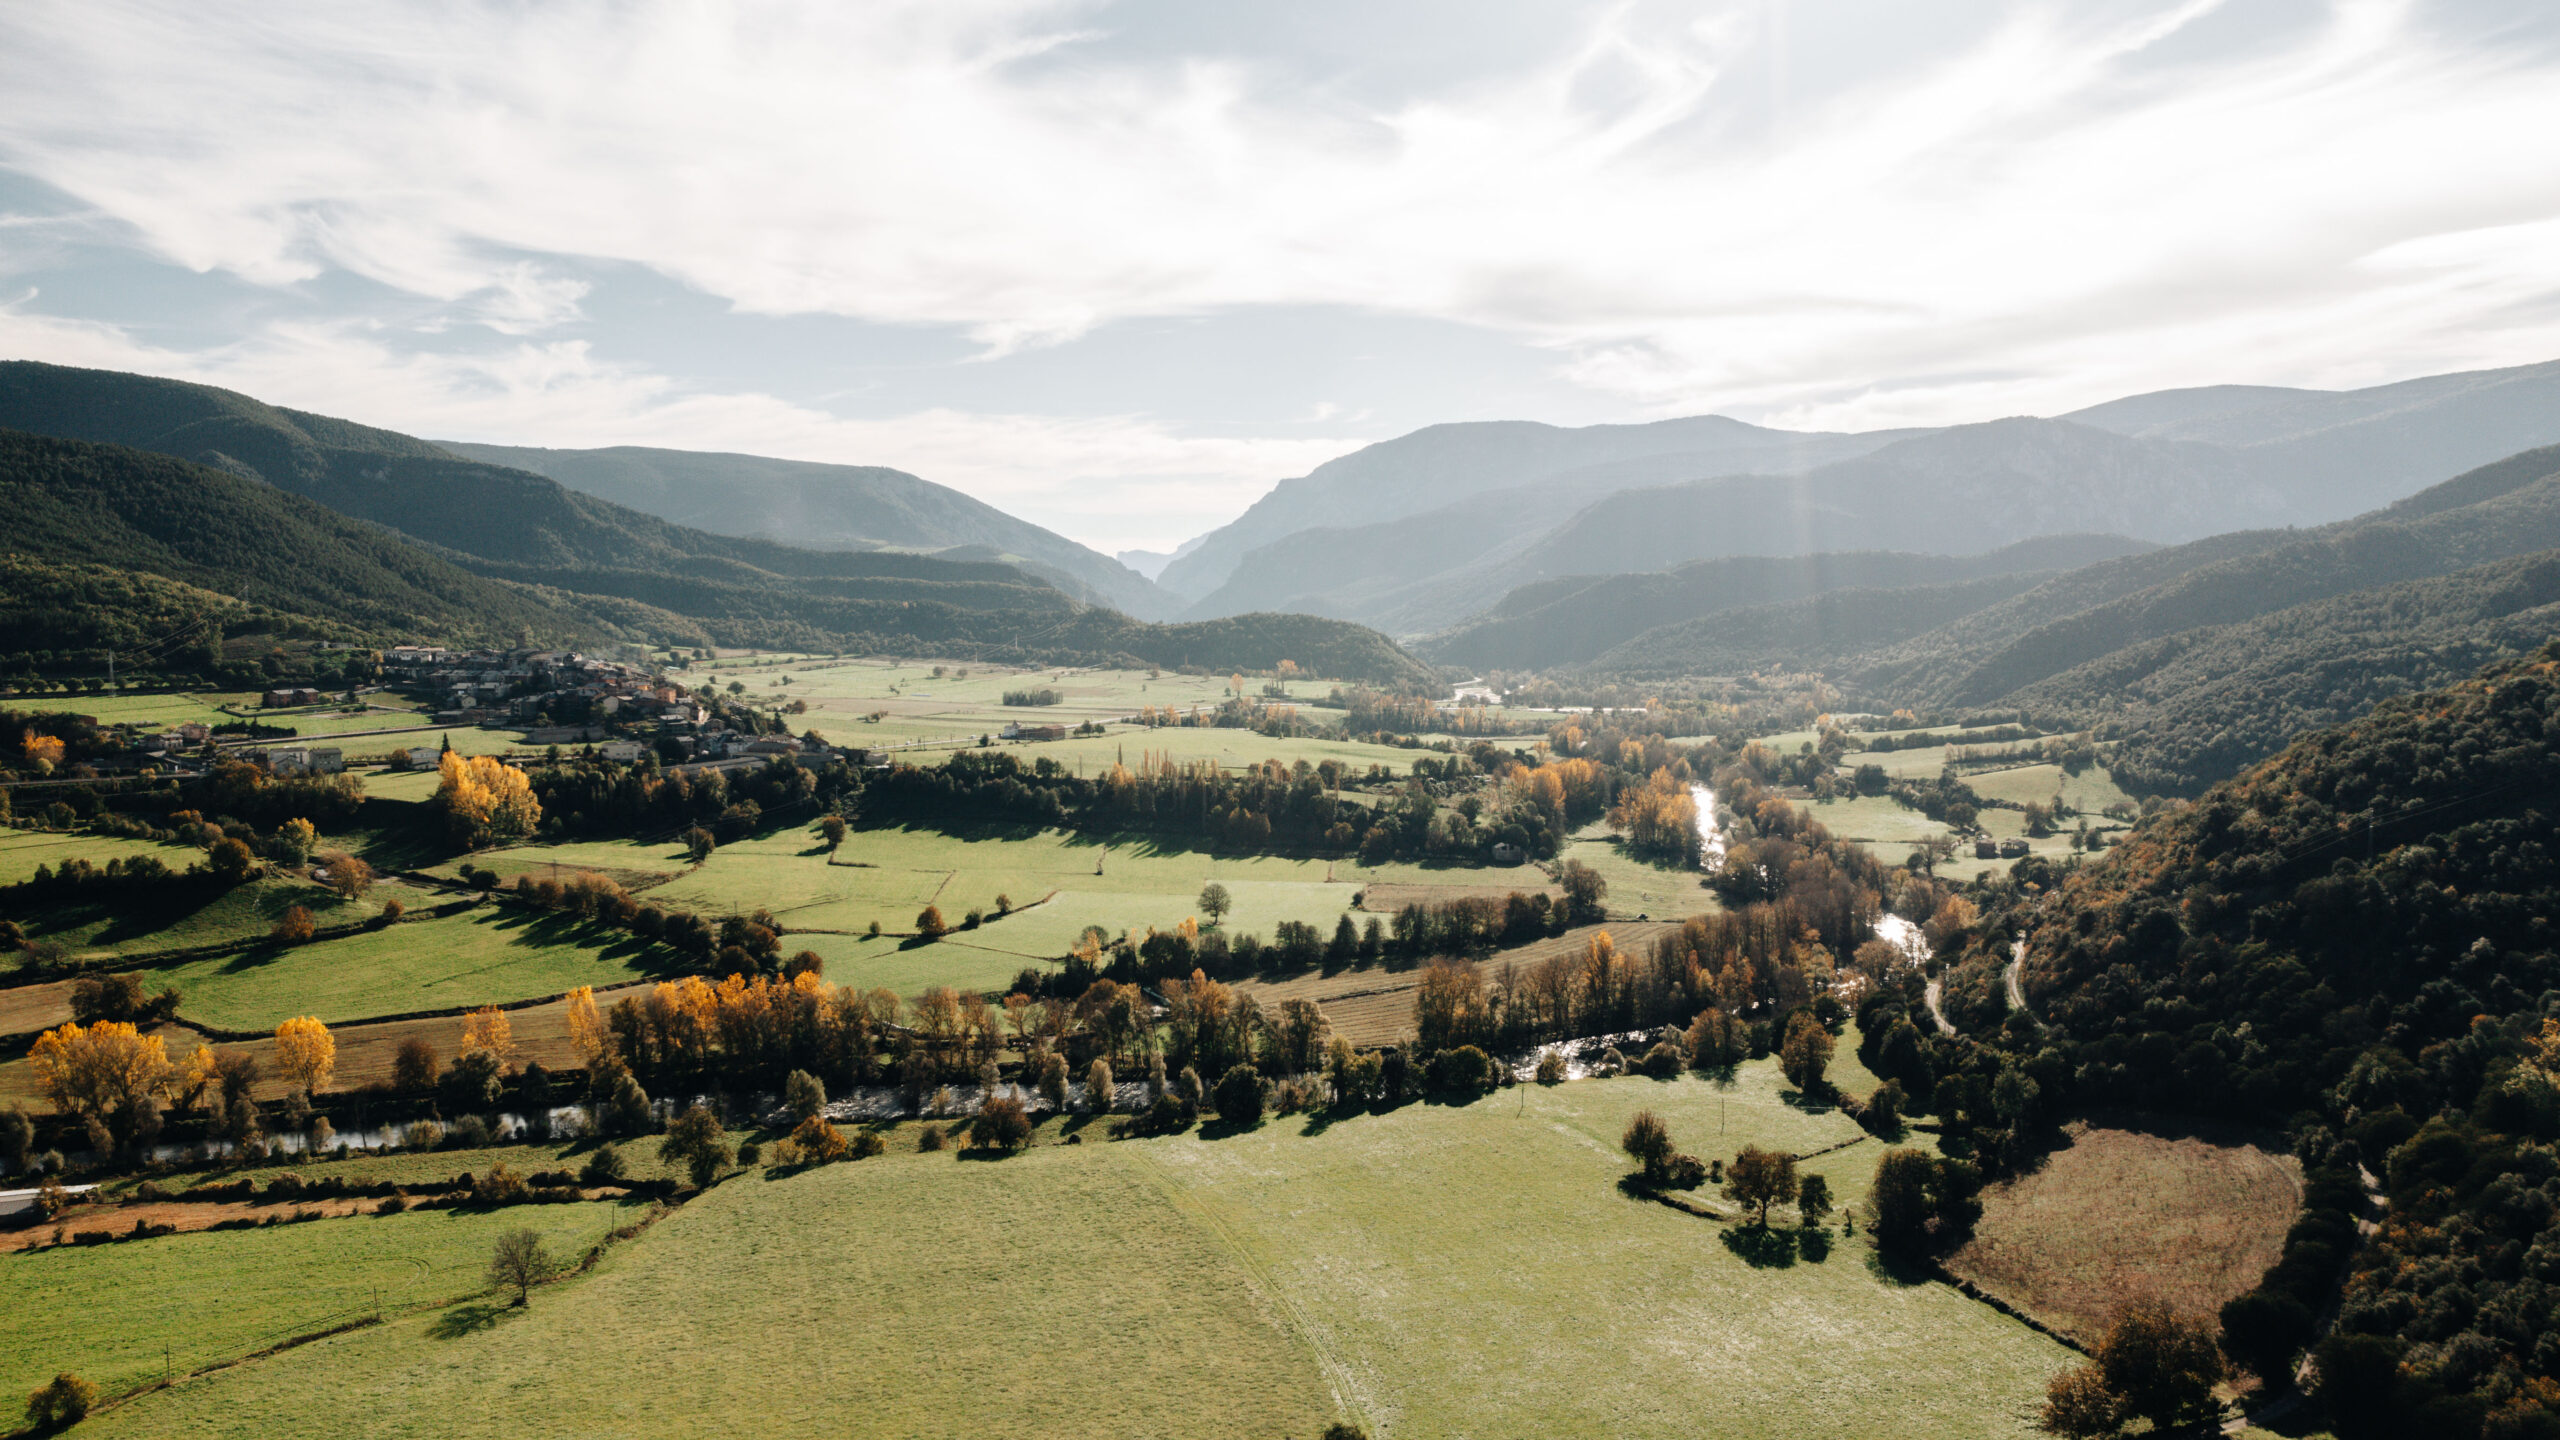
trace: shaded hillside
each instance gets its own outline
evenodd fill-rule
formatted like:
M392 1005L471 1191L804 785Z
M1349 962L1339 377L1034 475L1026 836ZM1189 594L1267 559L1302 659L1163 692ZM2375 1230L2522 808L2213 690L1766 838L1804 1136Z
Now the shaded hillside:
M2286 1369L2346 1271L2336 1336L2323 1346L2318 1382L2341 1436L2548 1434L2560 1355L2550 1344L2543 1262L2560 1254L2560 1208L2548 1203L2560 1114L2554 1055L2537 1044L2560 969L2549 917L2560 899L2560 651L2548 648L2457 685L2384 702L2356 722L2307 736L2188 807L2151 818L2112 854L1986 921L1956 960L1948 988L1978 993L2004 963L2012 924L2028 930L2024 988L2038 1024L1976 1030L2010 1053L1978 1069L2031 1071L2055 1114L2119 1105L2284 1124L2309 1170L2371 1173L2388 1192L2388 1213L2360 1248L2351 1215L2300 1228L2257 1300L2224 1312L2229 1343L2265 1370Z
M2560 446L2524 453L2433 487L2384 512L2287 539L2245 555L2192 566L2156 585L2057 617L1992 649L1974 649L1960 678L1942 660L1936 687L1894 686L1895 694L1924 704L1986 704L2112 652L2191 629L2234 622L2374 586L2445 574L2494 559L2560 546ZM2198 559L2217 548L2219 539L2195 550Z
M1792 478L1744 477L1622 493L1586 508L1519 557L1520 576L1640 570L1722 555L1811 553L1889 548L1939 554L1973 554L2040 534L2111 533L2167 543L2279 520L2290 512L2291 496L2257 481L2244 466L2212 447L2131 439L2063 422L2016 418L1934 432Z
M2199 627L2119 651L2005 696L2002 702L2050 719L2113 725L2128 735L2107 762L2119 783L2138 792L2192 793L2275 751L2298 734L2353 718L2380 700L2456 681L2486 663L2528 651L2560 635L2560 550L2548 550L2439 576L2360 590L2231 625Z
M1668 678L1688 675L1727 676L1762 670L1830 670L1844 660L1940 624L2035 585L2039 571L1931 586L1836 590L1789 602L1727 609L1648 630L1600 654L1589 665L1594 673L1633 678Z
M1664 571L1624 575L1559 577L1517 587L1475 621L1420 643L1418 651L1437 662L1479 669L1576 666L1645 631L1725 610L1795 601L1833 590L1902 588L1974 580L1994 575L2068 570L2155 547L2113 536L2059 536L2029 540L1978 556L1953 557L1882 551L1796 557L1748 556L1696 562Z
M1473 496L1508 490L1569 472L1610 465L1605 490L1717 474L1792 471L1872 450L1901 432L1864 436L1770 430L1715 415L1637 425L1607 425L1570 429L1528 422L1484 422L1438 425L1369 446L1278 484L1236 520L1195 540L1158 577L1165 589L1196 600L1224 585L1247 553L1301 530L1372 523L1435 510Z
M412 543L282 490L218 470L139 451L0 430L0 548L55 565L93 566L162 577L261 607L337 622L372 635L514 642L521 633L541 643L604 638L617 628L581 606L474 574ZM126 626L101 617L102 634L122 634Z
M1249 657L1292 646L1337 677L1411 684L1425 669L1371 630L1303 617L1246 617L1230 627L1162 629L1107 609L1084 606L1010 564L946 559L892 551L824 552L702 532L571 490L544 476L456 457L422 441L342 421L279 409L227 391L144 377L10 361L0 364L0 419L75 438L117 437L224 472L227 493L303 499L373 524L335 523L406 556L433 558L374 525L415 538L475 575L556 590L556 611L649 640L864 652L925 651L1021 663L1086 663L1125 658L1225 669L1259 665ZM209 528L239 560L240 571L159 572L258 600L233 586L270 584L269 572L290 568L291 548L252 554L253 525ZM109 560L77 548L84 526L67 518L30 551L48 559ZM374 608L381 626L418 609L394 589ZM526 594L482 581L490 597ZM513 614L492 598L488 615Z
M1111 605L1141 618L1160 618L1171 610L1170 597L1117 561L947 487L886 467L809 463L749 455L636 447L566 450L446 441L440 447L463 457L543 475L584 494L713 534L767 540L805 549L949 551L962 546L981 552L944 558L1012 560L1082 601Z

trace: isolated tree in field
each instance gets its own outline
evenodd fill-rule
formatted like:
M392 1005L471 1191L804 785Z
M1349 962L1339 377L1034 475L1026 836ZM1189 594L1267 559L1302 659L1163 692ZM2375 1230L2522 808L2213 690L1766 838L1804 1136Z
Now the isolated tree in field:
M580 1172L580 1181L590 1186L618 1185L625 1177L627 1168L623 1155L614 1146L602 1145L589 1155Z
M2107 1387L2097 1365L2082 1365L2053 1376L2037 1418L2042 1431L2072 1440L2107 1440L2122 1433L2123 1412L2119 1400Z
M1834 1050L1834 1038L1810 1011L1799 1011L1791 1022L1781 1048L1781 1068L1787 1078L1806 1094L1819 1093Z
M334 1070L335 1042L327 1027L315 1016L292 1017L279 1025L275 1032L275 1062L279 1073L307 1099L315 1095L326 1086Z
M30 1395L25 1411L30 1428L40 1431L64 1429L85 1419L97 1402L99 1394L96 1386L75 1374L65 1372L56 1374L53 1380Z
M579 986L565 997L567 1027L573 1045L586 1065L592 1068L612 1051L612 1036L595 1002L592 986Z
M1629 1121L1622 1135L1621 1148L1641 1165L1647 1180L1659 1180L1673 1152L1673 1142L1666 1123L1657 1113L1641 1109Z
M459 1049L464 1056L474 1052L485 1052L502 1064L513 1056L512 1026L507 1012L491 1004L471 1012L466 1016Z
M454 842L469 848L520 840L532 834L541 819L541 809L524 771L492 757L465 757L447 750L439 759L440 783L432 804L443 815Z
M697 825L686 830L681 837L690 860L697 864L707 861L717 849L717 837L707 828Z
M724 1129L714 1114L706 1107L697 1103L689 1108L671 1124L660 1146L660 1160L685 1165L695 1186L706 1186L734 1161L734 1156Z
M42 1033L29 1053L36 1081L61 1111L105 1127L131 1114L136 1103L154 1096L168 1085L173 1073L162 1042L157 1036L143 1036L130 1023L102 1022L85 1028L74 1022Z
M331 854L325 861L329 887L343 898L351 900L364 896L373 885L376 877L370 865L365 861L351 854Z
M1109 1114L1115 1097L1116 1080L1108 1059L1096 1058L1089 1068L1086 1084L1086 1101L1088 1110L1095 1115Z
M929 941L941 939L948 931L948 925L937 906L928 905L918 915L915 922L916 935Z
M787 1076L784 1088L785 1105L796 1121L803 1122L822 1113L827 1103L826 1091L823 1083L818 1077L806 1070L794 1070Z
M438 1057L433 1047L423 1040L414 1037L402 1042L396 1051L393 1068L393 1087L399 1091L413 1093L433 1088L439 1075Z
M1023 1101L1018 1095L994 1093L990 1091L982 1099L972 1130L972 1140L981 1147L1011 1151L1020 1149L1028 1140L1032 1132L1032 1124Z
M516 1294L515 1305L528 1305L530 1288L550 1278L559 1268L538 1233L528 1227L507 1230L497 1238L488 1271L490 1282L499 1289L513 1289Z
M1800 1191L1793 1155L1746 1145L1726 1168L1725 1193L1730 1199L1755 1211L1755 1223L1765 1228L1769 1209L1775 1205L1795 1201Z
M1223 884L1213 881L1204 885L1197 898L1197 904L1202 913L1208 916L1212 925L1219 923L1232 907L1232 896Z
M1819 1227L1835 1209L1827 1178L1819 1174L1809 1174L1802 1177L1798 1186L1796 1205L1802 1224L1807 1227Z
M1923 1151L1897 1148L1881 1156L1868 1200L1873 1212L1873 1229L1880 1245L1905 1248L1915 1246L1925 1237L1932 1212L1930 1193L1934 1181L1935 1161Z
M840 848L847 837L848 827L843 817L838 815L828 815L819 822L819 830L827 854L834 855Z
M851 1141L821 1114L814 1113L800 1120L790 1137L802 1158L808 1164L830 1164L846 1158L852 1151Z
M306 943L314 938L316 931L315 919L310 910L300 905L291 905L271 928L268 939L271 943L280 946L294 946Z
M227 838L215 843L209 850L206 864L209 873L220 885L235 886L244 883L259 872L253 855L244 842L237 839Z
M1265 1110L1261 1075L1251 1065L1233 1066L1218 1082L1214 1092L1215 1107L1221 1119L1237 1128L1250 1128L1260 1123Z

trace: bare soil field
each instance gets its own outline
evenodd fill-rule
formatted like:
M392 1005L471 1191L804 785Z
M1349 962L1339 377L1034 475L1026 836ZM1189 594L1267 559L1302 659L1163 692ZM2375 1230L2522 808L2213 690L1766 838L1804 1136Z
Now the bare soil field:
M74 981L65 980L0 989L0 1036L33 1034L58 1025L71 1018L70 997Z
M2034 1171L1988 1191L1975 1238L1949 1260L1948 1269L2084 1342L2095 1343L2125 1303L2148 1298L2210 1321L2223 1303L2253 1286L2281 1254L2283 1240L2300 1204L2301 1180L2298 1161L2227 1136L2078 1124L2071 1127L2072 1142Z

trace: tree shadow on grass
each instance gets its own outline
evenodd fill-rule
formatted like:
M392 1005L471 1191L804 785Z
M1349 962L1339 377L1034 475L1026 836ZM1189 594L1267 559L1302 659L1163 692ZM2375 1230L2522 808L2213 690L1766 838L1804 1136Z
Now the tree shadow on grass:
M1822 1263L1828 1260L1834 1243L1832 1234L1828 1229L1819 1227L1806 1227L1798 1230L1795 1234L1797 1249L1803 1259L1812 1263Z
M1880 1246L1869 1245L1865 1262L1870 1274L1884 1283L1903 1288L1910 1288L1932 1283L1939 1278L1935 1268L1927 1262Z
M1798 1256L1797 1240L1793 1233L1758 1224L1728 1226L1721 1235L1725 1248L1755 1268L1789 1268L1796 1263Z
M515 1307L510 1304L476 1301L456 1306L440 1314L428 1328L429 1337L441 1340L454 1340L494 1328L499 1319Z

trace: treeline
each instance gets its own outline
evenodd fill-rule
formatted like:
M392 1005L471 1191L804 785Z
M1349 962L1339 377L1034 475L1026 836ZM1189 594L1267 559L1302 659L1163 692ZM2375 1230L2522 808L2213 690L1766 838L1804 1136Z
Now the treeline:
M2042 894L1984 895L1983 917L1951 951L1947 1007L1986 1041L1957 1053L1879 1015L1877 1071L1933 1079L1946 1104L2023 1128L2076 1108L2131 1105L2286 1124L2312 1177L2373 1173L2389 1190L2388 1216L2361 1250L2331 1212L2362 1214L2360 1187L2324 1182L2267 1283L2224 1313L2224 1347L2283 1384L2343 1261L2351 1268L2334 1333L2319 1344L2317 1389L2340 1436L2538 1434L2560 1425L2560 1353L2547 1342L2560 1320L2539 1256L2560 1255L2560 1173L2550 1159L2560 1126L2560 963L2546 918L2560 903L2560 814L2560 646L2456 686L2385 702L2354 724L2309 736L2188 806L2149 817L2106 864L2036 872ZM2028 932L2027 996L2047 1028L2003 1012L1996 979L2016 931Z

